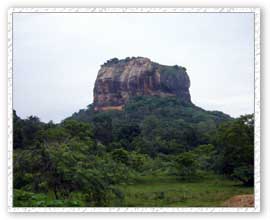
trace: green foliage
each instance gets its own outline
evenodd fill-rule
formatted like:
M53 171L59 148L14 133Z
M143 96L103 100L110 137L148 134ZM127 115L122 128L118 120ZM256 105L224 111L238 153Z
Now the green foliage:
M63 127L55 126L54 127L50 127L47 129L43 129L39 131L39 135L41 140L46 143L48 144L59 143L59 144L65 142L67 141L65 140L69 140L70 136L69 132L64 128Z
M15 110L13 110L13 141L14 139L13 144L14 149L22 148L23 146L23 137L24 139L23 135L22 130L23 125L22 122L23 122L17 115Z
M110 116L101 113L101 114L96 115L93 119L94 127L94 134L95 138L105 144L107 144L111 142L112 140L112 119Z
M198 177L199 176L198 171L199 165L197 160L196 159L196 154L195 154L192 152L187 152L180 154L176 159L176 164L178 172L177 175L180 179L186 180L189 179L194 179Z
M117 149L112 152L112 156L113 160L118 161L116 162L120 162L127 165L130 163L129 160L129 156L127 151L123 149Z
M223 124L218 130L216 135L215 142L218 150L216 155L217 159L216 168L220 173L224 173L230 177L240 179L245 185L253 185L254 179L254 115L245 115L247 116L242 116L236 120L228 123Z
M142 172L148 170L149 162L150 164L151 160L147 154L141 154L135 151L131 152L130 151L129 156L130 164L129 164L131 168L138 172Z
M253 179L254 120L252 116L243 116L235 120L220 112L210 112L199 108L192 104L184 104L175 97L152 97L138 97L131 99L122 111L94 112L92 105L58 124L41 122L37 117L32 116L24 120L19 118L14 110L14 149L13 153L14 205L18 207L41 207L90 206L94 207L107 206L122 206L126 204L136 204L129 201L129 198L150 200L155 201L159 204L171 204L176 200L178 205L190 199L181 193L180 197L176 199L171 197L174 192L168 192L164 189L144 195L137 192L135 198L126 189L133 185L139 184L142 179L150 177L153 185L162 177L166 177L169 181L173 179L173 183L204 181L210 173L217 172L248 185L252 185Z
M74 137L75 136L79 138L81 140L89 140L93 138L93 130L91 124L82 122L79 122L75 120L69 119L70 120L66 120L61 124L63 124L63 128L67 130L70 135Z
M14 125L14 147L15 149L20 148L22 148L26 146L32 146L39 142L38 132L43 125L40 121L38 117L32 116L28 117L26 120L22 120L16 115L16 111L13 111L13 115L14 119L13 123Z
M176 156L175 161L176 174L180 179L187 180L195 180L201 178L202 178L205 173L209 173L213 168L215 149L213 145L212 144L208 144L206 145L200 145L196 147L192 150L182 153Z
M38 141L35 146L26 146L21 149L14 151L14 188L25 192L17 191L17 195L15 204L19 206L48 206L52 205L57 206L62 206L67 205L66 200L70 200L69 206L80 206L83 204L90 206L104 206L109 205L112 199L118 200L123 196L114 185L126 180L129 174L127 167L114 162L111 158L107 156L101 144L96 144L93 138L93 131L91 125L73 120L68 120L57 126L42 126L38 132ZM55 201L49 201L44 198L38 197L38 200L42 200L41 204L36 204L34 199L28 199L33 202L23 204L25 196L32 197L37 195L43 195L53 198ZM84 196L77 202L69 198L69 195L80 191ZM35 194L26 194L30 192ZM113 171L113 175L109 174Z
M180 100L175 97L140 96L132 98L125 106L123 111L94 112L91 104L87 110L80 110L80 112L73 115L70 119L78 120L93 123L93 128L94 138L99 142L105 145L111 150L119 148L123 148L129 151L135 151L155 157L159 154L177 154L191 149L202 144L208 144L211 138L211 133L215 131L218 125L224 121L232 120L229 116L219 112L212 112L206 111L192 104L183 104Z
M206 145L200 145L193 149L195 150L191 151L196 155L196 159L199 165L200 169L205 171L209 171L213 169L213 165L215 161L214 160L214 154L216 153L215 148L212 144L208 144Z

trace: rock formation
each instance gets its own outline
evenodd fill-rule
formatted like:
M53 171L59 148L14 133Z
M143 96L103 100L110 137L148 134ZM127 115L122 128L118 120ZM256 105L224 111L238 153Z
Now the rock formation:
M99 70L94 89L94 108L96 111L101 110L121 110L129 98L136 96L159 96L163 97L168 96L176 96L184 103L191 103L190 92L189 94L190 81L185 68L176 65L174 66L167 66L156 63L147 58L139 57L135 57L131 58L128 58L121 60L114 58L101 65L101 69Z

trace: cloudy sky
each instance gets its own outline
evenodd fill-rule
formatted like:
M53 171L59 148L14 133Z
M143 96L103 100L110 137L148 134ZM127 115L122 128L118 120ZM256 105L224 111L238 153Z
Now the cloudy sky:
M101 64L111 58L116 57L120 59L133 56L140 56L147 57L156 62L167 65L178 65L186 67L191 81L191 86L190 90L193 103L207 110L219 110L229 114L234 117L253 112L254 94L254 38L253 31L254 25L253 14L249 13L182 13L134 14L130 13L118 14L98 13L94 14L84 13L15 13L13 19L13 106L19 116L25 118L31 115L35 115L45 122L51 120L59 122L73 113L93 102L93 92L94 82Z

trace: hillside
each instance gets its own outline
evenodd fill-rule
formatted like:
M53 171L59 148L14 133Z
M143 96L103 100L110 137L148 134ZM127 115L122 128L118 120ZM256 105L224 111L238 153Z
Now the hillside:
M230 116L218 111L207 111L193 104L191 100L191 96L189 91L190 81L185 68L178 66L167 66L156 63L147 58L137 57L120 60L115 58L108 61L101 66L96 79L94 91L94 103L89 105L87 109L83 109L78 112L73 114L69 119L73 119L84 122L89 122L93 123L97 139L102 143L106 144L120 141L125 149L136 149L134 141L143 135L144 127L148 124L152 126L151 132L160 134L159 138L163 143L164 146L157 147L157 152L168 153L172 153L176 151L182 151L180 146L185 146L185 149L190 149L200 144L207 143L212 132L223 122L233 120ZM128 132L122 137L117 134L122 130L128 131L135 130L136 134L129 134ZM169 147L172 141L176 142L180 149L170 149L178 147ZM145 150L151 148L151 146L144 146L140 151L147 153ZM152 144L154 144L154 140L151 140Z
M208 143L211 133L215 131L222 122L233 120L230 116L218 111L206 111L192 104L192 103L184 105L175 97L140 96L130 99L121 111L115 110L96 112L94 109L93 105L89 105L87 110L81 110L77 113L73 114L69 119L73 119L84 122L89 122L93 124L96 136L99 141L106 144L116 142L121 142L126 149L132 149L136 148L135 140L144 135L148 136L150 133L143 133L147 126L151 126L151 133L155 136L159 133L159 140L163 142L161 147L155 146L157 152L164 153L173 153L184 150L180 148L183 147L189 149L201 144ZM150 153L151 150L151 146L141 146L141 151L145 153ZM167 142L176 142L173 146ZM151 145L154 145L154 140L151 140Z

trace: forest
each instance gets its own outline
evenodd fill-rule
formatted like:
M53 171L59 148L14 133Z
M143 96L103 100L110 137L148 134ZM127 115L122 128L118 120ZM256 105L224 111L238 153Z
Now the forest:
M235 195L242 194L253 194L254 178L254 114L246 115L235 118L218 111L206 111L192 104L185 104L173 97L142 96L133 98L127 103L122 111L94 111L93 104L58 123L49 122L44 124L37 116L31 116L23 120L13 110L13 207L169 207L215 207L224 205L224 201Z

